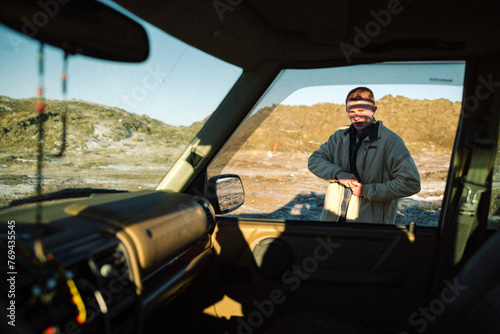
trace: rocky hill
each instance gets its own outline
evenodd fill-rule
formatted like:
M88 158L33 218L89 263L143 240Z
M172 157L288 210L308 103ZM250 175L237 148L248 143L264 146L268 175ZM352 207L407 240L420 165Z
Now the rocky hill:
M109 107L89 102L79 101L59 101L47 100L45 111L43 115L46 152L57 152L61 144L61 137L62 129L61 116L65 107L68 116L67 121L67 155L92 153L97 154L105 152L109 154L122 153L144 154L150 152L157 152L154 155L157 162L175 159L172 153L176 153L188 143L191 138L201 129L203 122L195 123L188 127L167 125L160 121L144 115L133 114L121 109ZM38 139L37 116L35 109L36 99L13 99L6 97L0 97L0 154L5 161L13 157L32 158L36 153L37 137Z
M134 148L142 148L136 153L154 151L165 153L162 157L155 153L156 159L174 159L172 152L177 153L201 128L204 122L197 122L188 127L168 125L144 115L140 116L119 109L82 101L52 101L48 100L44 116L46 152L55 152L60 145L61 117L64 107L68 114L68 153L86 153L104 151L128 152ZM261 124L254 134L248 131L240 134L237 139L244 148L264 150L279 147L280 151L313 151L338 127L350 123L341 104L321 103L311 106L294 106L280 105L263 108L249 118L248 123ZM399 96L394 97L389 95L379 100L376 117L402 137L411 149L420 149L433 145L435 149L449 151L453 143L461 103L454 103L447 100L414 100ZM25 156L34 154L37 141L37 117L34 110L36 98L18 100L0 96L0 154L5 155Z

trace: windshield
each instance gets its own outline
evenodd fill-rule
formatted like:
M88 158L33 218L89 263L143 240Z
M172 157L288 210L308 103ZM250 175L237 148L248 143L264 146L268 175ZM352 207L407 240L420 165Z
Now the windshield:
M150 56L145 62L137 64L104 61L78 55L70 56L65 64L63 51L47 45L43 48L43 63L39 62L40 42L0 25L0 131L0 207L14 200L35 195L38 135L36 104L39 86L43 86L43 96L45 100L44 127L43 192L47 193L67 188L94 188L128 190L154 189L168 171L184 148L200 129L242 73L241 69L221 61L183 43L138 19L146 29L150 42ZM67 145L63 157L54 157L62 146L62 114L67 111ZM67 91L63 90L61 76L66 73ZM43 67L43 74L39 76L41 63Z

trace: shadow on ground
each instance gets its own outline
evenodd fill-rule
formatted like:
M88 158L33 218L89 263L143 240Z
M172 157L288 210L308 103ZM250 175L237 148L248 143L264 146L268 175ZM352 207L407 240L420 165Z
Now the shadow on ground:
M292 200L285 205L270 213L248 213L233 215L232 216L240 218L267 219L298 220L319 220L321 215L325 194L321 193L312 192L310 193L303 193L299 194ZM437 226L440 212L440 204L424 201L419 201L409 198L405 198L400 200L398 211L396 218L395 224L407 225L413 222L420 226Z

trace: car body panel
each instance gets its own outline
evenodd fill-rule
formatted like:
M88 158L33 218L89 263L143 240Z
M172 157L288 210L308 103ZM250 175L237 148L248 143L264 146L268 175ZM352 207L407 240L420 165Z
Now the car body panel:
M227 219L221 218L215 234L216 263L219 267L219 289L233 301L239 301L243 306L244 320L254 312L260 312L256 306L275 297L274 310L267 320L271 321L282 315L296 310L317 311L335 314L382 330L390 321L393 331L400 327L418 305L424 302L433 277L435 257L438 244L438 235L435 229L417 228L412 237L406 226L359 226L320 224L313 225L309 222L273 222ZM236 315L222 313L216 308L217 315L229 318ZM406 319L398 324L388 318Z

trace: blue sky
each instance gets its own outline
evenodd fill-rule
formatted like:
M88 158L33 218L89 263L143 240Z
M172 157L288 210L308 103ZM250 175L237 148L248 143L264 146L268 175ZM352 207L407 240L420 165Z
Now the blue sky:
M429 86L419 85L372 85L368 86L373 90L377 100L387 95L398 96L398 95L421 100L427 99L432 100L439 99L444 97L453 102L461 101L463 91L462 87L452 86L439 86L439 87L428 85ZM284 100L282 104L293 105L314 105L320 101L330 103L343 104L345 100L345 95L354 87L351 85L338 85L334 86L310 87L301 89L297 91Z

